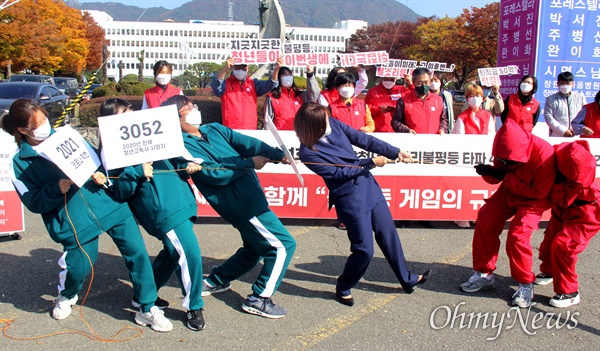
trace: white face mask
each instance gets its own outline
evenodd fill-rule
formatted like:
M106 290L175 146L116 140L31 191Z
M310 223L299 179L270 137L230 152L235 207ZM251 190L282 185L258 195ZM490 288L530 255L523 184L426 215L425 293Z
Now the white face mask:
M160 85L166 85L170 82L171 78L171 75L169 74L164 74L160 73L162 74L158 74L156 78L156 82Z
M468 103L470 107L476 108L480 107L483 101L483 98L479 96L475 96L477 97L471 97L468 99Z
M236 79L241 81L245 79L247 75L247 71L242 69L238 69L240 70L233 70L233 74Z
M34 135L29 137L37 141L43 141L48 138L51 132L51 126L47 118L46 118L44 123L37 128L31 131Z
M569 84L565 84L567 85L563 85L559 86L559 90L562 94L566 95L570 93L572 90L572 86Z
M441 82L433 81L430 84L430 90L434 91L438 91L439 90L441 86Z
M185 118L187 123L195 127L199 127L201 124L202 120L200 110L199 112L196 108L190 110L188 114Z
M387 89L389 90L390 89L394 87L395 86L395 82L393 81L382 81L382 85Z
M520 88L521 92L526 93L528 93L532 91L533 89L533 85L525 82L524 82L520 84Z
M339 89L338 88L339 95L346 99L347 99L353 96L354 94L354 87L343 87Z
M293 76L284 76L282 77L281 78L281 82L282 86L286 88L290 88L293 84L294 80Z

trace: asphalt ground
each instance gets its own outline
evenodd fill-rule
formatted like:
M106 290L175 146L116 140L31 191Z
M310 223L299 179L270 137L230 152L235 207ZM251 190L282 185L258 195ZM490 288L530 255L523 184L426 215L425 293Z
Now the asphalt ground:
M536 288L535 305L528 310L511 309L510 303L517 284L510 276L503 241L496 273L496 289L472 294L461 292L457 286L471 276L471 249L472 229L459 229L451 222L435 222L433 229L424 228L415 223L398 230L410 269L418 273L432 268L431 279L410 295L403 292L378 248L364 278L353 291L356 304L351 308L338 303L334 297L334 285L350 250L345 231L336 228L332 220L282 220L299 245L274 301L288 309L286 318L272 320L244 313L241 307L260 266L233 282L231 290L205 298L206 330L194 332L185 327L185 312L181 305L182 296L175 276L158 294L172 304L164 312L173 321L174 330L168 333L159 333L136 325L130 303L132 291L127 272L118 250L107 235L101 235L99 257L95 266L93 283L84 307L79 309L85 290L80 295L80 301L71 316L61 321L53 320L50 315L59 269L56 263L61 254L61 246L52 242L42 225L41 216L25 212L26 228L21 241L0 237L0 319L13 321L0 338L1 350L251 350L496 350L528 349L535 350L596 350L600 331L600 279L598 272L600 241L595 237L578 261L582 304L565 309L557 309L547 304L554 293L551 285ZM234 228L219 219L202 218L193 226L204 257L203 266L205 273L226 259L238 249L242 241ZM157 239L144 234L149 253L154 257L161 247ZM532 245L536 253L544 231L539 229L533 236ZM112 342L97 340L112 338L125 327L118 339L140 335L128 341ZM77 334L74 330L96 335L96 340ZM23 339L41 337L30 341Z

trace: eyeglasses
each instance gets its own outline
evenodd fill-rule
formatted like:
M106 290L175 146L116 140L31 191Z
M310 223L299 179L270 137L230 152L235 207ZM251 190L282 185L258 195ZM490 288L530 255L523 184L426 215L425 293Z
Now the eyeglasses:
M191 103L185 106L181 109L179 111L180 114L187 111L188 112L194 109L198 110L198 106L195 104L191 104Z

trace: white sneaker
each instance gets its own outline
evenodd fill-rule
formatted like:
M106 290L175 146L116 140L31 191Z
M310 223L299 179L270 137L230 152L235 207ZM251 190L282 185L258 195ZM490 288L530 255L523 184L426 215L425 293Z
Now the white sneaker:
M78 295L76 295L70 299L66 298L59 294L57 298L53 301L55 305L52 312L52 317L57 320L61 320L67 318L72 312L72 306L75 305L78 300Z
M135 321L138 325L147 326L149 325L154 331L163 332L167 332L172 330L173 326L171 322L164 316L164 312L157 307L158 306L153 306L150 311L145 313L141 312L136 313Z
M468 221L455 221L455 223L458 227L463 228L470 228L470 222Z
M552 306L560 308L569 307L580 303L580 296L579 292L573 292L575 293L565 294L557 294L552 298L551 298L549 302Z
M536 276L536 281L535 279L534 284L539 285L543 285L541 286L547 285L553 282L553 277L545 273L541 273Z

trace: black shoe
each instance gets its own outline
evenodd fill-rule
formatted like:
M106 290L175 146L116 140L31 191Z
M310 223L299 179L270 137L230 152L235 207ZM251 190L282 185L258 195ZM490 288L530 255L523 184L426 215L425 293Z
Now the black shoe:
M348 298L343 296L340 292L336 292L336 297L339 302L347 306L352 306L354 305L354 301L353 297Z
M198 309L200 310L188 310L186 315L187 321L187 327L192 330L197 331L205 329L206 326L205 321L203 315L203 309Z
M159 297L158 296L155 302L155 306L159 308L160 309L164 309L168 307L169 306L169 302ZM133 297L132 301L131 302L132 307L139 309L141 306L137 298L138 297Z
M425 283L428 279L431 272L431 270L428 270L421 275L421 279L417 281L414 286L407 289L405 289L405 290L407 294L412 294L414 291L414 287L417 285L421 285Z

